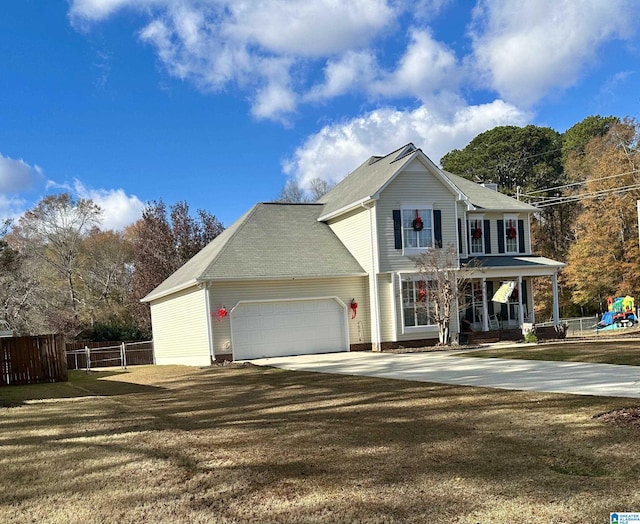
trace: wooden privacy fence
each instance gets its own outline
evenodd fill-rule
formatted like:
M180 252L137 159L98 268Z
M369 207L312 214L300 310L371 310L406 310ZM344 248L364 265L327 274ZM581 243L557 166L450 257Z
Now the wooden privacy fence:
M67 381L68 377L65 353L64 337L60 335L42 335L40 336L33 336L0 338L0 385L17 385L41 383Z
M90 369L100 367L111 367L116 366L124 368L128 366L154 364L153 341L127 343L123 342L89 343L68 343L66 355L68 368L76 370L81 369Z

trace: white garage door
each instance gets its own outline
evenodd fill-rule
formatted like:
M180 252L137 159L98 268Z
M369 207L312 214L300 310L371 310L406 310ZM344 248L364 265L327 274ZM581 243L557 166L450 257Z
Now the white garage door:
M234 359L238 360L278 356L348 351L348 339L346 329L346 308L334 298L322 298L321 299L240 303L231 312L232 347Z

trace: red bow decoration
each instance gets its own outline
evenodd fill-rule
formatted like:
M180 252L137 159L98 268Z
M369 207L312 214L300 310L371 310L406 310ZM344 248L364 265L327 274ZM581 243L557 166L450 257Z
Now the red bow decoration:
M427 294L426 283L422 281L421 280L418 284L419 290L419 294L418 298L419 302L425 302Z
M220 307L216 313L211 312L215 315L218 321L222 321L224 318L228 316L228 312L224 306Z
M352 311L351 318L352 319L356 318L357 312L358 303L353 298L350 304L351 310Z
M412 223L412 226L415 231L421 231L423 228L423 222L420 216L419 217L419 212L416 208L415 212L416 216Z
M474 240L478 240L481 239L482 235L482 230L478 222L476 222L472 237L473 237Z
M507 232L507 238L510 239L515 239L517 235L516 236L516 232L513 221L511 219L509 222L509 226Z

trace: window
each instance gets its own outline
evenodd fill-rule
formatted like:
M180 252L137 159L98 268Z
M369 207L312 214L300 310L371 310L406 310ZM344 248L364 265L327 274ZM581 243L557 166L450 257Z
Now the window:
M505 253L518 253L518 222L516 217L505 216L504 223L505 245Z
M421 280L402 280L402 293L403 311L404 327L414 327L434 325L432 306L429 299L428 292L428 282Z
M484 254L484 236L485 234L483 224L483 217L473 217L468 220L470 254Z
M429 208L404 208L401 210L402 214L402 236L404 249L423 249L433 247L433 227L432 210Z

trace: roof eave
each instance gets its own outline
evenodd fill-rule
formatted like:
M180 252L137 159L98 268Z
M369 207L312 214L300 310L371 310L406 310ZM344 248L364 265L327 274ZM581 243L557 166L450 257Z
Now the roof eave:
M145 303L151 302L153 301L184 290L197 285L201 282L197 279L193 279L189 281L161 292L156 293L152 292L140 300L140 302Z
M262 276L240 277L214 277L206 279L202 279L198 281L199 283L206 284L218 282L233 282L250 281L254 282L259 281L273 281L306 280L340 278L363 277L369 276L367 272L359 272L357 273L331 274L323 275L311 275L289 276Z
M341 208L331 213L324 215L319 216L317 220L319 222L325 222L332 219L361 207L370 202L374 201L379 198L375 196L367 196L355 202Z

